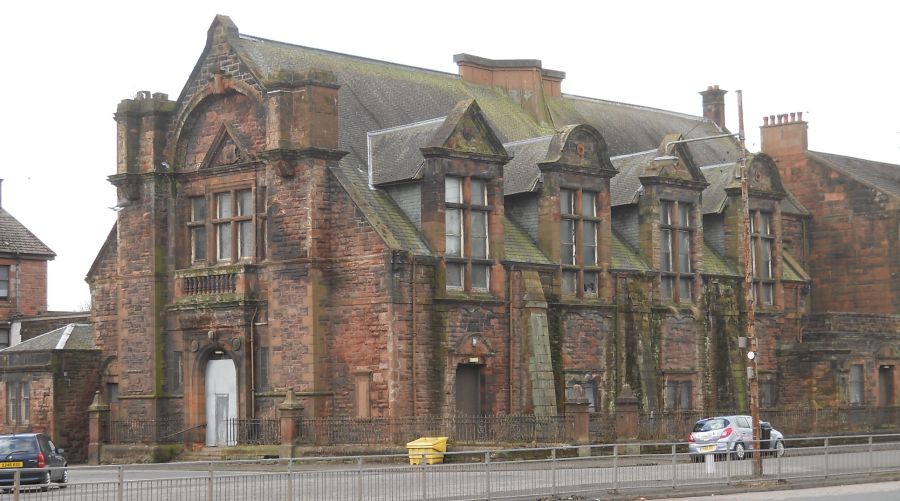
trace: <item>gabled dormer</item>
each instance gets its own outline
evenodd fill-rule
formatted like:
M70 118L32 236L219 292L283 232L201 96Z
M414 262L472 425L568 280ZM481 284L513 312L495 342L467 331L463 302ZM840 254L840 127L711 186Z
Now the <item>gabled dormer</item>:
M543 159L534 166L521 166L521 170L532 169L537 176L533 186L538 193L537 204L537 239L539 246L559 267L559 280L554 288L563 299L591 299L612 300L612 287L609 271L611 260L610 180L617 172L610 161L606 142L598 130L589 125L568 125L549 138ZM528 178L520 172L515 175L520 178Z
M426 240L442 260L443 280L439 280L438 289L451 293L490 293L497 296L505 296L505 277L501 262L505 257L504 234L503 165L509 160L509 156L475 100L460 101L440 124L428 142L419 150L424 160L421 171L420 200L420 226Z
M669 134L664 137L656 153L656 157L645 164L639 179L642 191L638 200L639 226L639 250L642 257L651 267L659 272L658 297L660 301L689 304L698 300L701 283L700 271L703 264L703 236L701 202L701 194L708 184L700 169L694 164L689 150L680 134Z
M783 236L782 221L782 201L787 195L781 181L777 166L771 157L760 152L746 158L749 208L750 217L749 228L751 269L753 276L753 295L757 305L762 308L779 309L783 307L783 293L781 285L783 270L782 243ZM741 186L740 165L736 164L728 177L729 181L724 190L723 208L724 216L724 255L744 268L746 237L741 199Z

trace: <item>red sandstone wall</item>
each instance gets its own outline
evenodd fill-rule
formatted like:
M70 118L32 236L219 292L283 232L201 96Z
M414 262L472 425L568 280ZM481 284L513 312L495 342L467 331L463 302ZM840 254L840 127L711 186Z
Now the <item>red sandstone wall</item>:
M0 258L0 265L10 266L9 281L9 298L0 299L0 319L5 320L17 313L24 315L35 315L47 311L47 260L17 259ZM19 287L16 291L17 267L19 268L18 273Z

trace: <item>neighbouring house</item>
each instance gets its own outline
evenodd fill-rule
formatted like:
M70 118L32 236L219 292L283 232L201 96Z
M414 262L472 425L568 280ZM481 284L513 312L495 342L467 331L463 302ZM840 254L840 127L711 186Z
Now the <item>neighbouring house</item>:
M222 430L228 419L272 418L288 389L294 390L307 417L379 417L557 413L574 385L581 385L594 412L610 412L621 389L628 383L644 411L746 409L744 248L750 247L761 403L765 407L847 402L840 367L828 366L833 352L845 350L850 360L867 357L849 336L838 335L821 355L801 341L814 329L819 282L830 280L812 253L842 252L816 233L817 214L787 181L778 152L746 154L724 126L724 91L712 86L702 93L703 117L561 93L564 72L545 69L538 60L493 60L459 53L456 75L242 35L227 16L215 17L205 48L178 98L143 91L117 105L118 164L109 180L118 188L117 221L89 273L94 343L103 356L100 380L113 419L175 420L182 429L205 427L207 445L228 444ZM883 305L879 324L857 322L859 336L878 330L886 354L897 348L896 310ZM745 235L740 183L742 162L748 170L750 229ZM896 372L871 383L895 402ZM880 289L896 303L896 277ZM804 360L817 370L804 372L795 365ZM894 331L879 331L893 319Z

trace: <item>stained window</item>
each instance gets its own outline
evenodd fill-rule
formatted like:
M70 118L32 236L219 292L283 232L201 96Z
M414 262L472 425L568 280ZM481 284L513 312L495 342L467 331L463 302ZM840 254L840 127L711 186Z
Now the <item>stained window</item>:
M692 204L684 202L660 200L660 293L663 299L679 302L691 302L693 298L694 271L691 264L692 246L694 228L691 220Z
M599 289L599 263L598 248L600 221L597 217L597 192L578 189L561 188L559 192L560 222L560 245L561 289L563 294L580 296L597 296Z
M774 304L774 290L775 284L773 254L775 235L772 225L772 213L761 211L752 211L750 219L751 243L751 264L753 276L752 294L755 301L759 304L770 306Z
M489 290L490 282L489 213L487 181L482 179L451 176L445 176L445 256L446 288L453 290Z

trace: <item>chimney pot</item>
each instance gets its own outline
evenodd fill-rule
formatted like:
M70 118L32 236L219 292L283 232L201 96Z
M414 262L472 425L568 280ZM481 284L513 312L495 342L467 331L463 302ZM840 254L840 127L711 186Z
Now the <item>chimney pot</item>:
M797 112L797 120L802 122L803 121L802 116L803 112Z
M795 122L796 120L796 114L795 112L791 112L790 115L790 122Z
M769 118L768 116L764 116L763 119L763 124L764 126L768 126L769 124Z

